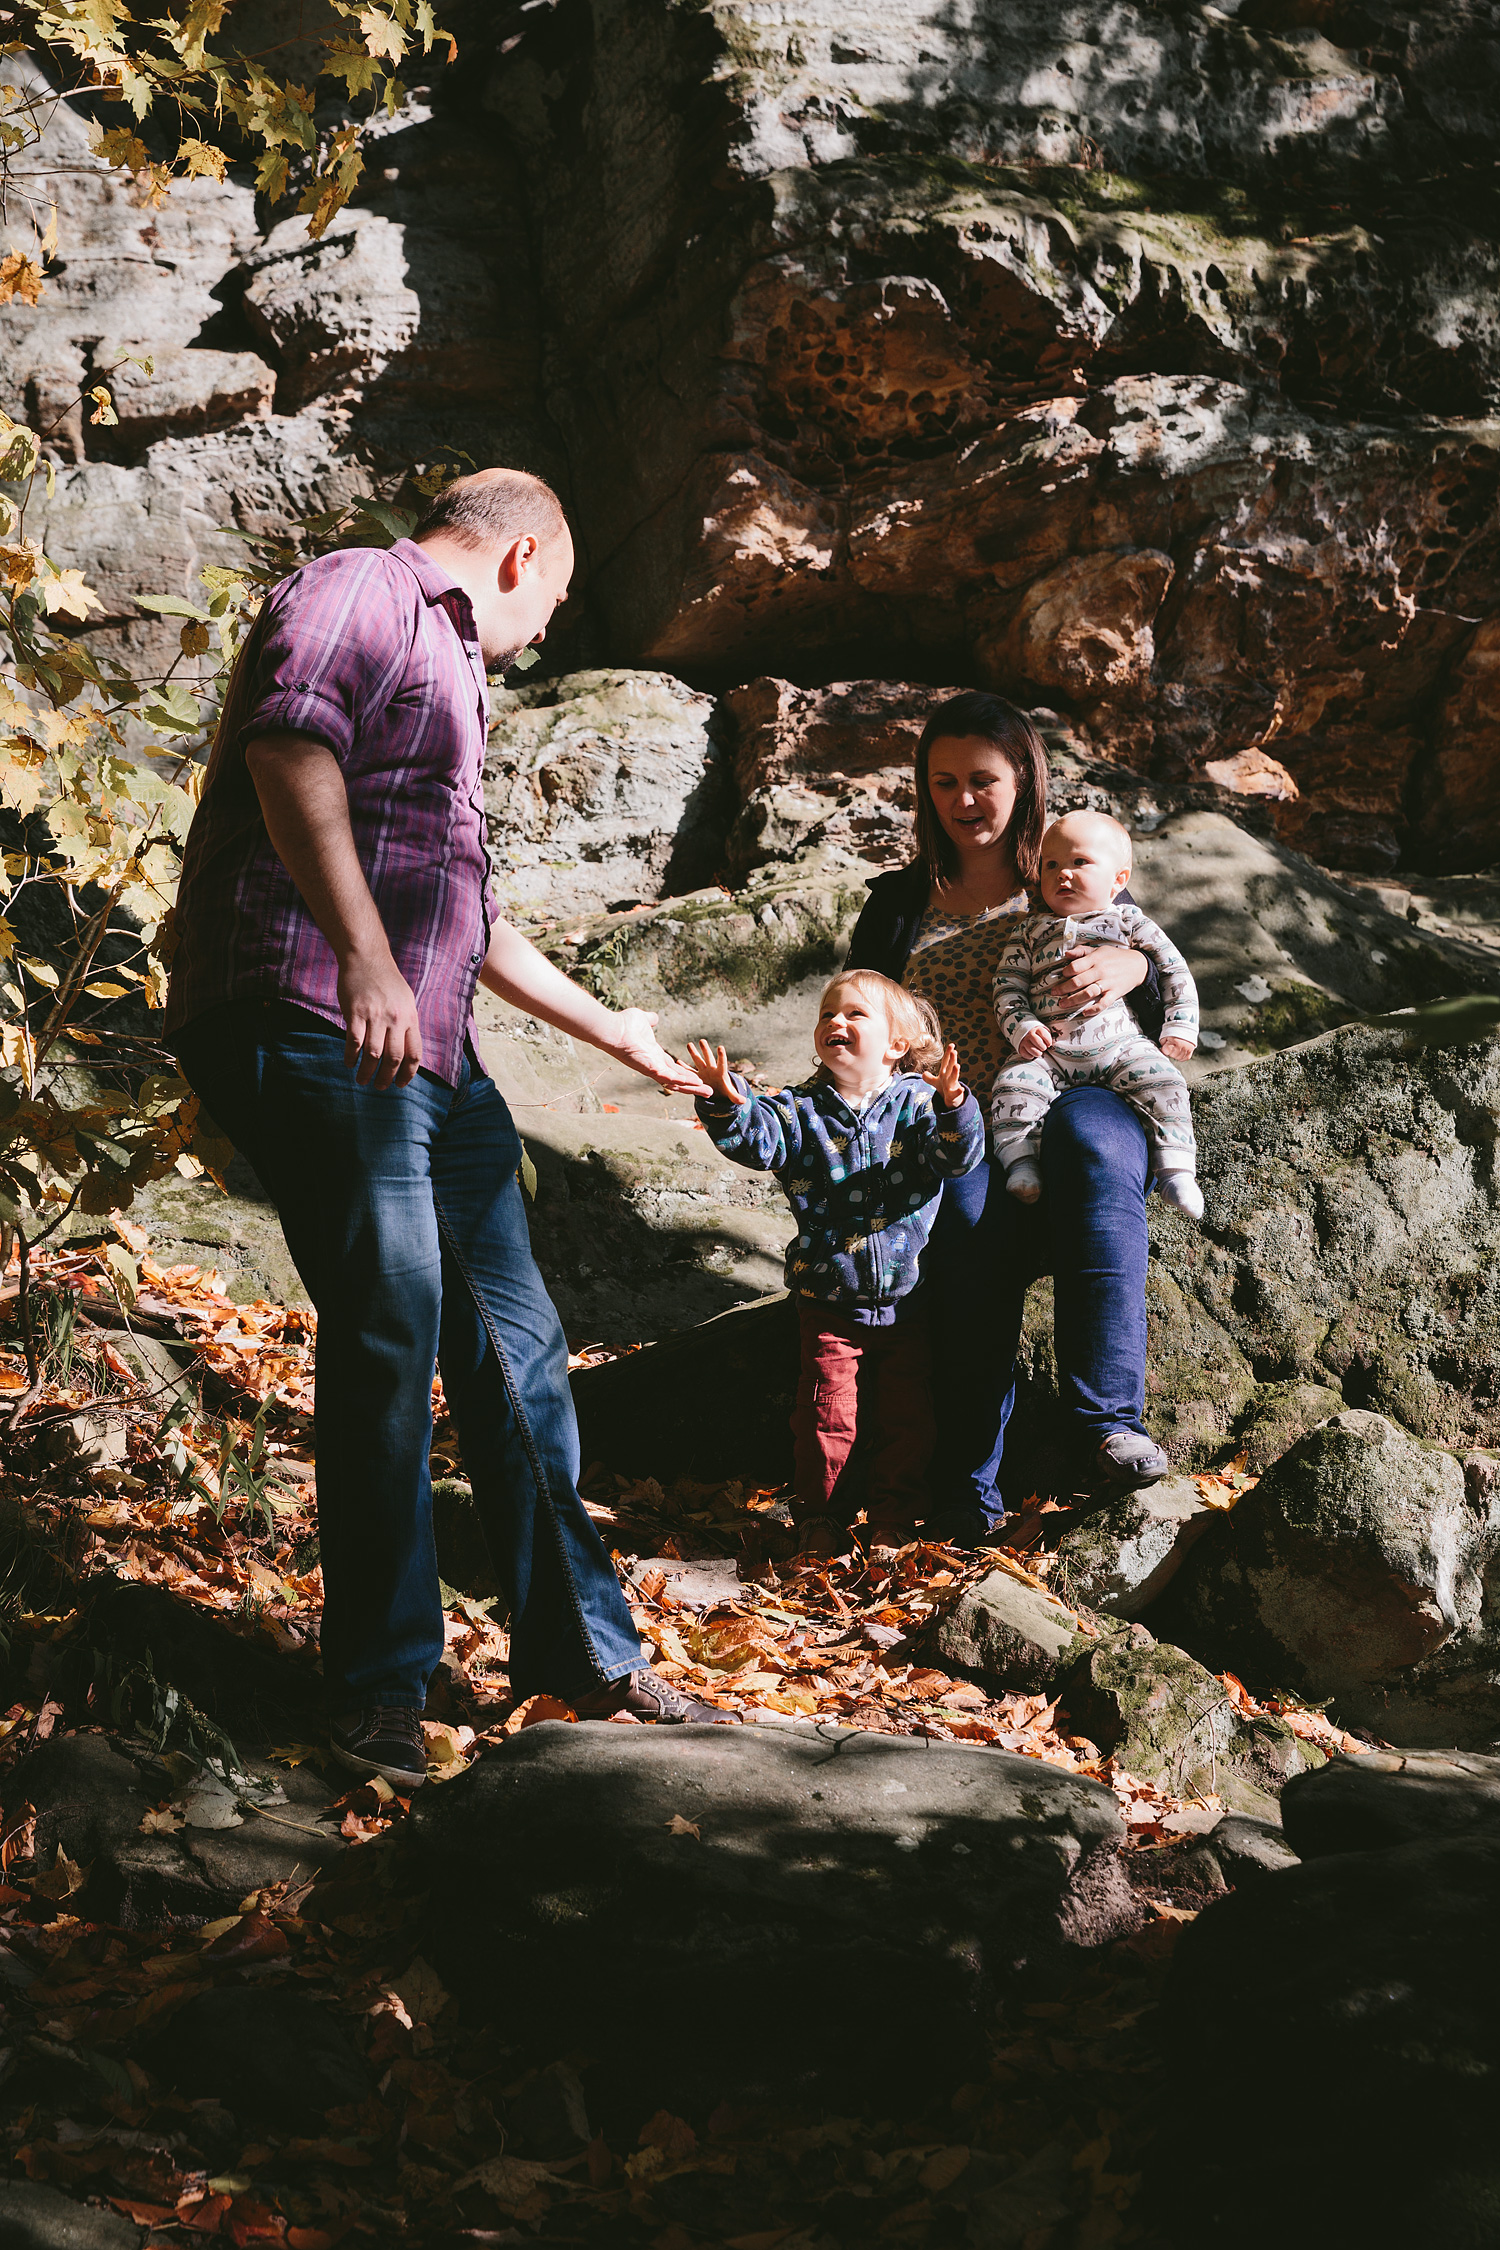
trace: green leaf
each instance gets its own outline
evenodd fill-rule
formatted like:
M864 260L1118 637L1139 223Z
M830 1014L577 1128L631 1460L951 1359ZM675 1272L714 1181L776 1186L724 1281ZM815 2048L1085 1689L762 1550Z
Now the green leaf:
M207 622L208 612L178 596L147 596L136 596L137 606L160 615L177 616L201 622Z
M540 653L537 648L528 645L517 652L509 669L517 671L527 670L540 661Z
M534 1164L523 1142L521 1148L519 1172L523 1187L529 1199L535 1201L538 1182Z
M161 731L182 734L201 732L204 722L198 699L181 685L174 682L152 689L142 708L141 715L146 722Z
M391 542L410 536L415 523L415 518L380 501L360 496L353 504L357 514L371 521L386 533Z

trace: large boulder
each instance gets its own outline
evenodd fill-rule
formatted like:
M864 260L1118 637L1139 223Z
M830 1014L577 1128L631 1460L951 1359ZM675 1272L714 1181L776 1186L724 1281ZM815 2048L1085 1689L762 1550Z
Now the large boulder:
M968 2075L981 2050L986 1999L1025 1954L1075 1936L1091 1942L1129 1929L1140 1916L1118 1873L1119 1817L1105 1788L1020 1756L833 1729L693 1728L659 1731L541 1723L481 1760L463 1780L418 1799L412 1816L430 1895L421 1947L447 1985L497 2009L511 2037L539 2056L580 2047L629 2067L647 2107L689 2103L695 2115L715 2092L801 2088L810 2100L852 2099L879 2083L893 2050L933 2088ZM788 1994L881 1991L881 2039L788 2039ZM679 2042L642 2039L641 1993L667 1993L683 2022L732 2026L731 2036Z
M1500 1624L1487 1598L1487 1576L1500 1547L1500 1509L1491 1499L1475 1512L1462 1464L1453 1454L1413 1438L1381 1415L1346 1409L1300 1440L1201 1541L1169 1598L1175 1626L1209 1660L1334 1703L1341 1719L1413 1742L1479 1744L1500 1728L1500 1703L1492 1678Z
M1500 1756L1448 1751L1396 1750L1330 1759L1326 1766L1290 1781L1282 1799L1282 1816L1288 1839L1302 1859L1312 1859L1339 1852L1355 1852L1453 1836L1500 1836Z

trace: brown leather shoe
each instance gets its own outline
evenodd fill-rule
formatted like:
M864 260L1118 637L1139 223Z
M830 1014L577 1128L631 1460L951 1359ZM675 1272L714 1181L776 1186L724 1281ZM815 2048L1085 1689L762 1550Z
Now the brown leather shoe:
M646 1723L669 1724L703 1723L714 1724L740 1724L739 1716L687 1695L650 1668L641 1668L574 1701L573 1707L579 1720L606 1720L623 1711Z

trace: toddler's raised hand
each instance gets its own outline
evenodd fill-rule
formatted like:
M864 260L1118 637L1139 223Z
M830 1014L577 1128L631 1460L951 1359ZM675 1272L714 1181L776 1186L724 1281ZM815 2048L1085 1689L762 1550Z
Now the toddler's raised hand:
M1015 1051L1019 1059L1026 1060L1035 1059L1048 1050L1054 1043L1053 1035L1044 1026L1034 1025L1016 1044Z
M1188 1060L1194 1052L1194 1046L1181 1038L1168 1036L1161 1039L1160 1046L1162 1053L1169 1059L1175 1062Z
M945 1106L951 1109L960 1106L966 1091L962 1081L957 1048L950 1042L945 1047L936 1071L925 1071L921 1074L927 1082L936 1088Z
M689 1042L688 1052L693 1065L719 1098L731 1106L737 1106L742 1098L731 1078L726 1050L721 1044L716 1048L707 1041Z

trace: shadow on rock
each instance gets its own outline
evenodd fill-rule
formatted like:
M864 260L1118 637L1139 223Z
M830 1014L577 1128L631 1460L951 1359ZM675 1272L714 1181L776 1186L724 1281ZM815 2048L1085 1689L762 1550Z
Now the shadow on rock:
M1119 1823L1111 1794L1099 1785L1005 1753L826 1729L688 1728L666 1733L544 1723L482 1759L463 1782L419 1798L412 1823L433 1885L422 1949L443 1978L532 2053L588 2048L639 2104L700 2111L718 2098L801 2098L834 2106L874 2095L897 2053L904 2071L938 2089L982 2070L985 2026L1003 1981L1036 1952L1117 1937L1145 1919L1119 1872ZM650 2016L669 2001L673 2020L699 2030L678 2043L651 2036ZM836 2008L807 2015L809 1994L859 1996L863 2027Z

